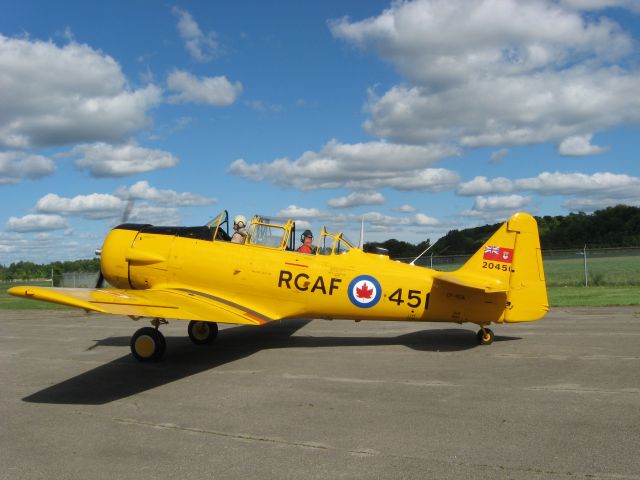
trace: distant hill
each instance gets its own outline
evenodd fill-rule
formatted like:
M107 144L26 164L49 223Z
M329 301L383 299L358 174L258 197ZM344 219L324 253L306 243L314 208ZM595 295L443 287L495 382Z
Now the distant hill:
M592 214L572 213L566 216L550 216L536 217L538 224L543 250L580 248L585 244L592 247L617 247L640 246L640 208L622 205L596 211ZM452 230L439 240L433 251L436 255L446 252L447 255L466 255L475 252L501 226L501 223L460 230ZM374 242L366 245L379 246L388 249L392 258L417 256L429 245L428 241L415 245L394 239L383 242Z
M586 244L592 247L624 247L640 245L640 208L622 205L596 211L592 214L578 213L572 213L566 216L550 216L536 217L540 234L541 245L544 250L579 248ZM436 248L439 252L446 248L448 254L469 254L481 247L486 240L501 224L495 224L463 230L452 230L440 239Z

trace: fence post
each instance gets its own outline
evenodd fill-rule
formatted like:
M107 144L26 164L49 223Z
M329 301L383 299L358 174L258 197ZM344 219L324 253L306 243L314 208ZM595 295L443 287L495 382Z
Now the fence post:
M585 287L588 287L588 278L587 259L587 246L585 243L583 252L584 260L584 265L585 283Z

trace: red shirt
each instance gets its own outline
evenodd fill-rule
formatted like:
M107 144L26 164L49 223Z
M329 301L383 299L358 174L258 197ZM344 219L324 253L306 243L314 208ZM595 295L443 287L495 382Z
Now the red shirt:
M297 250L297 252L310 254L313 253L311 247L307 245L303 244Z

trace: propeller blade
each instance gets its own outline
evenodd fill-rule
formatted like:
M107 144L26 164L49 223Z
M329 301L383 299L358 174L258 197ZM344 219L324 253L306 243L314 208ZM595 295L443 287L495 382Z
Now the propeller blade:
M134 206L134 198L129 197L125 206L122 213L120 220L120 225L127 222L132 211ZM96 288L103 288L105 279L101 268L99 274L96 284ZM99 249L95 252L97 256L101 256L101 249Z
M130 197L131 198L128 198L127 202L123 211L120 223L126 223L128 220L133 208L134 204L134 200Z

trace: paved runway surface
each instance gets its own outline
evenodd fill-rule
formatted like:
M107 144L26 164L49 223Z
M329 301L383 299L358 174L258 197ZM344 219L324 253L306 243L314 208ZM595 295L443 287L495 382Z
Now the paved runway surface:
M261 327L225 327L214 346L196 347L186 337L186 322L175 321L162 329L167 337L167 354L161 363L149 365L136 362L129 354L129 337L139 326L127 318L92 315L74 311L0 311L0 479L213 478L291 478L507 478L511 479L582 478L640 479L640 307L555 309L546 319L531 324L495 326L496 340L492 346L476 346L475 328L466 325L366 322L293 321Z

